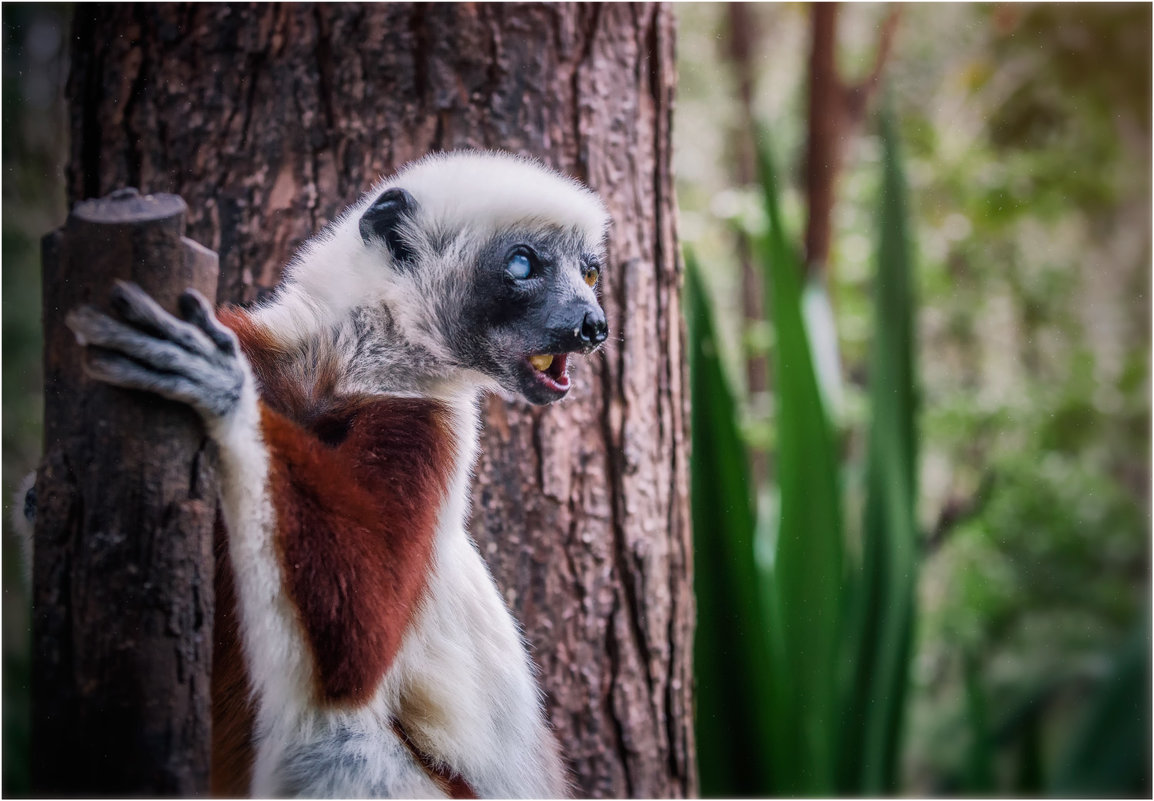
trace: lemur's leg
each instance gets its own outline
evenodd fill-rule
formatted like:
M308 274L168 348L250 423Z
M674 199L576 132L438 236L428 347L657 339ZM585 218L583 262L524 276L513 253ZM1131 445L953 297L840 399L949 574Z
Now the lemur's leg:
M269 793L275 797L324 798L441 798L447 794L447 788L440 785L417 763L390 727L343 726L338 724L325 732L323 738L295 743L286 749Z
M546 722L532 667L519 631L477 549L462 531L441 546L429 590L414 627L420 636L411 637L399 658L396 680L402 682L399 720L413 741L433 756L453 765L481 798L560 798L569 796L567 778L555 737Z

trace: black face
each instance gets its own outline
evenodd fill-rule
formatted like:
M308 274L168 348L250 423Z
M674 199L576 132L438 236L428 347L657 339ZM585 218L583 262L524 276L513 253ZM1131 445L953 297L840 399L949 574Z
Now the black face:
M594 351L608 336L608 326L595 292L602 265L595 249L600 243L585 243L578 232L553 229L509 232L491 240L476 259L463 309L457 296L444 298L439 309L438 327L462 364L476 369L535 404L546 404L561 399L572 386L568 372L569 355ZM385 191L363 214L359 226L366 243L377 239L386 245L398 270L419 269L414 252L402 232L417 210L416 202L406 190L395 188Z
M605 316L594 292L602 266L596 254L584 248L579 235L560 231L551 233L511 233L494 238L482 252L475 266L473 290L463 313L452 327L455 342L459 342L462 360L497 380L503 386L536 404L548 404L563 397L570 389L569 356L575 353L590 353L606 339L608 332Z

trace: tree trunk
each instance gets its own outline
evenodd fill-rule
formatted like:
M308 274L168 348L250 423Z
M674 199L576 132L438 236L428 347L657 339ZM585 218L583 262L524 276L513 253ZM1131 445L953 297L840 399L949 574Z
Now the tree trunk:
M837 64L837 36L839 4L834 2L812 3L811 14L811 44L809 66L808 132L805 167L806 192L808 204L805 237L805 254L808 276L828 284L829 263L833 226L832 218L836 197L836 182L846 157L846 151L863 124L869 103L878 87L882 71L889 56L900 17L900 7L893 8L882 23L873 65L869 73L857 84L847 84L841 76Z
M221 260L220 301L247 301L274 285L293 250L381 175L432 150L475 146L532 154L587 182L603 196L614 218L601 292L612 331L609 347L580 367L571 400L547 410L491 399L474 492L473 533L525 631L540 669L550 712L581 796L683 796L694 792L690 658L693 611L687 488L686 397L669 130L674 82L672 11L660 5L180 5L78 6L71 81L73 140L68 189L73 200L124 185L180 193L190 205L190 235L218 250Z
M759 7L752 4L735 2L726 5L725 59L736 83L739 115L729 132L733 183L738 187L748 187L757 183L756 120L754 110L754 92L757 75L754 53L761 40ZM755 261L753 244L746 231L737 229L734 234L741 275L741 304L744 323L743 334L766 319L763 303L764 293L759 265ZM764 353L746 347L744 351L748 398L755 399L765 397L769 389L768 361ZM769 457L763 448L748 448L748 453L754 488L761 488L769 479ZM756 400L753 408L760 408Z
M216 255L182 237L186 208L178 196L145 197L124 192L77 206L63 229L45 237L43 280L45 347L45 456L36 481L37 505L34 562L32 788L39 795L182 796L207 794L209 775L211 621L213 614L213 525L217 504L209 446L195 413L181 405L93 382L82 371L82 353L63 318L80 304L104 305L114 279L135 280L171 311L184 287L215 293L217 274Z
M811 10L811 43L809 73L808 135L805 167L808 205L808 214L805 235L805 255L807 267L811 274L824 275L828 259L831 239L834 183L843 159L847 124L844 97L845 89L838 74L836 55L838 3L815 3Z

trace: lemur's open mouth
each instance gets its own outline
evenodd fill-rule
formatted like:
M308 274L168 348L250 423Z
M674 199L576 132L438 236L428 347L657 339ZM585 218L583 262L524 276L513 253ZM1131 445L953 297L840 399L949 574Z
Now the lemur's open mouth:
M527 361L533 369L536 379L546 387L556 393L563 394L569 390L571 382L567 372L567 353L558 354L540 354L527 357Z

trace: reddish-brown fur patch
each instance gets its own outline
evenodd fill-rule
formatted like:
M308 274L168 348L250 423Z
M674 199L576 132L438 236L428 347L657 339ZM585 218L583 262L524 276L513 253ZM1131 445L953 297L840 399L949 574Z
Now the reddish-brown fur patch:
M326 444L282 415L266 407L262 409L262 429L272 457L270 480L289 593L298 607L313 651L322 697L333 702L366 702L397 652L428 575L437 520L452 462L451 438L443 423L444 408L428 399L387 399L364 402L350 412L346 437L335 447Z
M473 789L463 777L439 763L415 745L403 728L400 723L394 720L392 726L394 732L426 772L449 798L458 799L474 799L478 797Z
M316 417L324 415L334 403L339 371L338 355L329 346L315 345L305 348L293 348L283 345L267 329L255 322L247 312L235 307L226 307L218 311L218 320L236 333L258 383L260 397L269 406L293 420L308 426Z
M218 517L215 533L216 567L215 584L216 602L212 675L212 714L213 718L211 792L212 797L246 797L249 792L254 755L252 736L255 713L251 699L250 686L241 648L234 582L228 554L227 533L223 521Z
M243 310L225 308L217 317L236 332L258 381L262 403L262 431L271 456L270 480L286 579L313 652L321 697L332 702L353 703L366 701L394 657L427 578L437 520L453 464L453 444L443 405L431 400L370 397L338 397L334 393L339 371L336 354L322 349L290 354Z

